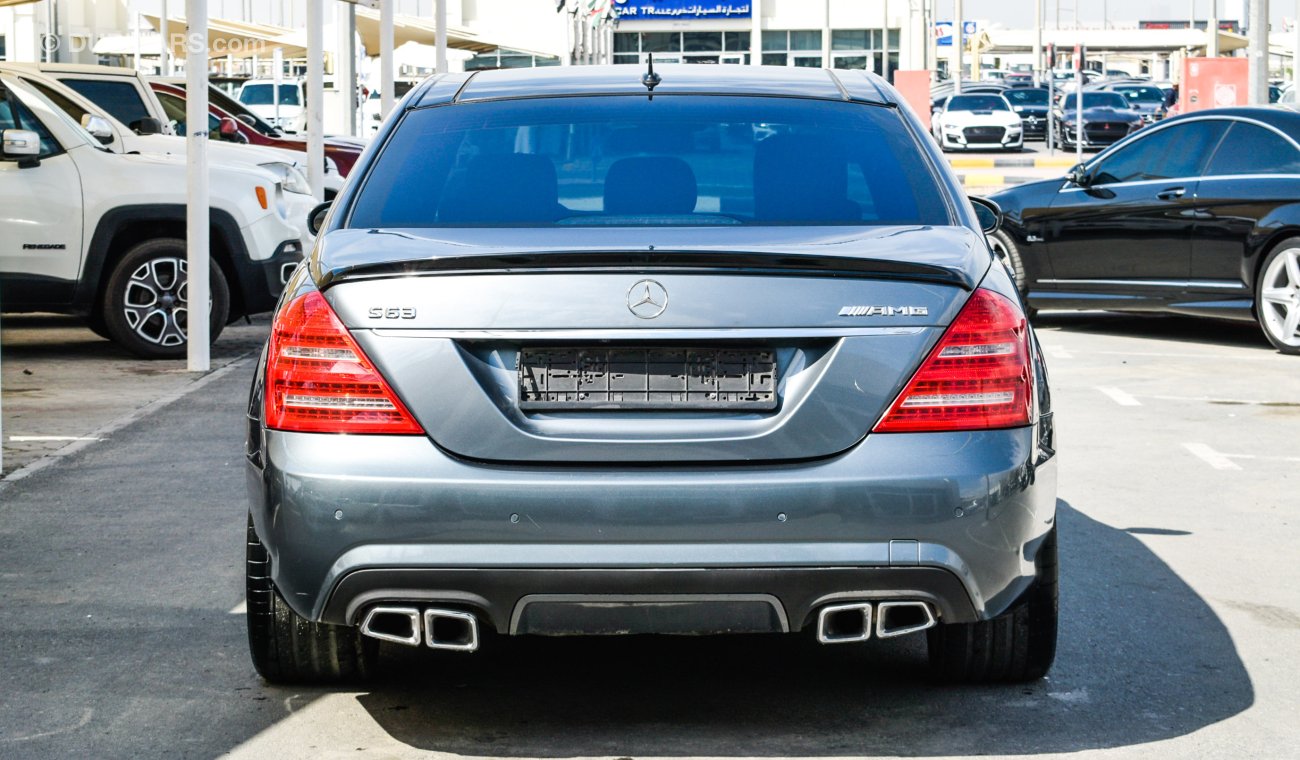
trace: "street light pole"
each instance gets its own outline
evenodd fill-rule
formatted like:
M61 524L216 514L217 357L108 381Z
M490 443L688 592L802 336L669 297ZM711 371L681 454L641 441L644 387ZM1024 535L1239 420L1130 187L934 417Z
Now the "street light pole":
M436 0L435 18L436 22L436 66L438 74L447 74L447 15L446 0Z
M307 0L307 60L308 90L306 102L308 176L313 196L319 201L323 199L324 161L323 96L324 58L323 29L324 23L323 0Z
M395 25L394 12L394 0L381 0L380 11L380 81L381 109L385 119L395 106L394 48Z
M1042 46L1042 37L1043 7L1046 0L1034 0L1035 8L1035 29L1033 49L1033 61L1034 83L1036 87L1041 85L1042 77L1042 57L1043 53Z

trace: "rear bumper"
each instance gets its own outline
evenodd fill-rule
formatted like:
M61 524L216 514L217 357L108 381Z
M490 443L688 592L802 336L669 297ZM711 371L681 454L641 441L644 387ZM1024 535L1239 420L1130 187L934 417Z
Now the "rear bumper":
M252 423L248 485L256 528L271 556L273 582L300 616L353 625L367 606L382 602L431 602L471 609L501 632L528 632L528 606L538 599L606 597L626 601L653 597L731 600L770 597L778 630L799 630L826 601L901 598L929 600L947 623L997 616L1020 596L1034 578L1034 557L1055 516L1055 459L1038 450L1034 428L951 434L872 435L841 456L810 463L759 466L661 467L511 467L479 465L449 457L424 437L356 437L263 431Z

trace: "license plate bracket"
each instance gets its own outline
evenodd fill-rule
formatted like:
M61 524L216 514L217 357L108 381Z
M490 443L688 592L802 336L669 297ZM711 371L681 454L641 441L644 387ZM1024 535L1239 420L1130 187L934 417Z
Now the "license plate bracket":
M519 350L518 371L519 409L526 411L609 411L632 410L657 411L719 411L728 410L771 411L777 409L777 372L775 352L771 349L743 347L603 346L599 347L526 347Z

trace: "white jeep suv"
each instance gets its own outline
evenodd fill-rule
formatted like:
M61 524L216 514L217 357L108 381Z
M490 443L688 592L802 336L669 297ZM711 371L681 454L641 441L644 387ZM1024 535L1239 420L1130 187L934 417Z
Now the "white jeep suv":
M138 355L151 358L184 357L188 318L185 231L185 163L179 156L114 154L36 90L8 73L0 73L0 131L4 135L0 160L0 309L9 312L47 311L80 315L93 329ZM298 228L289 221L284 189L274 174L254 166L215 166L211 168L211 296L209 312L213 340L230 320L271 309L279 295L286 272L296 266L304 253Z

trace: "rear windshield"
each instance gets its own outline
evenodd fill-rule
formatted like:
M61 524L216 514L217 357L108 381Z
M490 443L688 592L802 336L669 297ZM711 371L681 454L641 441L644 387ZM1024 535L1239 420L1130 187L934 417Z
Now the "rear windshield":
M365 228L602 225L947 225L951 222L941 189L897 110L874 106L790 98L657 96L652 100L640 95L512 100L421 109L408 113L379 157L357 197L348 226Z
M1153 86L1118 86L1113 88L1113 91L1119 93L1131 102L1154 103L1163 103L1165 95L1163 91Z

